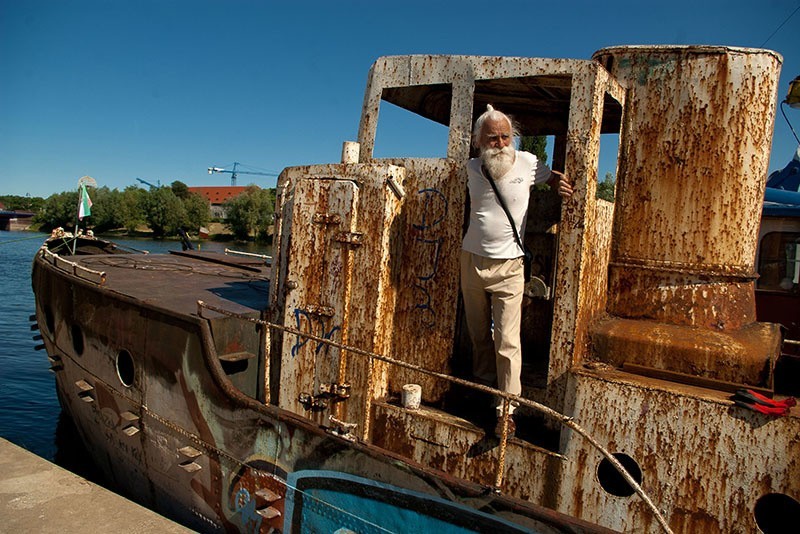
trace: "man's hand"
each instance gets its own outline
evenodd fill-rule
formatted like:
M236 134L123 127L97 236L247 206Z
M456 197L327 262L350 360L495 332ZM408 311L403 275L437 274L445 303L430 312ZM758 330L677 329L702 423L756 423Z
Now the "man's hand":
M566 199L572 196L574 191L572 185L570 181L566 175L558 171L553 170L551 173L551 177L550 182L552 183L556 177L558 180L558 193L562 198Z

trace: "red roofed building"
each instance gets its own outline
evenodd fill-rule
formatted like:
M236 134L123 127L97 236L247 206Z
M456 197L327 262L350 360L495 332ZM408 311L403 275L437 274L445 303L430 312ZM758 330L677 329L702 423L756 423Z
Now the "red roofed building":
M244 192L249 186L201 186L197 187L188 187L189 192L199 194L208 200L210 204L212 217L216 218L225 219L226 217L223 207L224 202Z

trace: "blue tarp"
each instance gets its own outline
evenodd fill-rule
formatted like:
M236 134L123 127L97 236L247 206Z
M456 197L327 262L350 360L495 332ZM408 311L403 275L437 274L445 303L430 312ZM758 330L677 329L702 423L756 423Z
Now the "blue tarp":
M770 175L767 181L763 209L763 216L800 216L800 146L794 157L785 168Z

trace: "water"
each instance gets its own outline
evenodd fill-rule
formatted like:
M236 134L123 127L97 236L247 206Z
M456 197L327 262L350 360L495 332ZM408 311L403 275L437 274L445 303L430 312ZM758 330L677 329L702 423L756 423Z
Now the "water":
M42 457L53 460L56 452L55 431L61 410L56 397L53 374L49 370L49 362L44 351L35 351L34 346L42 342L31 339L39 331L31 331L29 318L35 311L30 275L32 259L46 236L27 232L0 232L0 278L2 285L0 296L0 436L29 450Z
M33 340L38 331L32 331L29 317L35 313L34 297L31 286L31 268L33 257L47 235L30 232L0 232L0 278L2 285L0 296L0 436L34 453L91 479L96 477L68 417L63 417L56 395L54 379L46 352L34 348L42 342ZM132 240L120 239L117 243L153 253L180 250L180 242L174 241ZM228 243L206 242L201 245L204 251L223 251L226 247L249 252L269 254L269 250L262 246L250 244L242 245Z

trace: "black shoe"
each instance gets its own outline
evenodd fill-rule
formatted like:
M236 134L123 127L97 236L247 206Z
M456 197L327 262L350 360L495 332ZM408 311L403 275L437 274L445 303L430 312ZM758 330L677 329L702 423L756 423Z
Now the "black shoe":
M511 438L515 436L516 429L516 425L513 417L509 416L508 418L507 437ZM504 421L501 415L500 417L497 418L497 423L495 427L494 433L497 438L502 438Z

